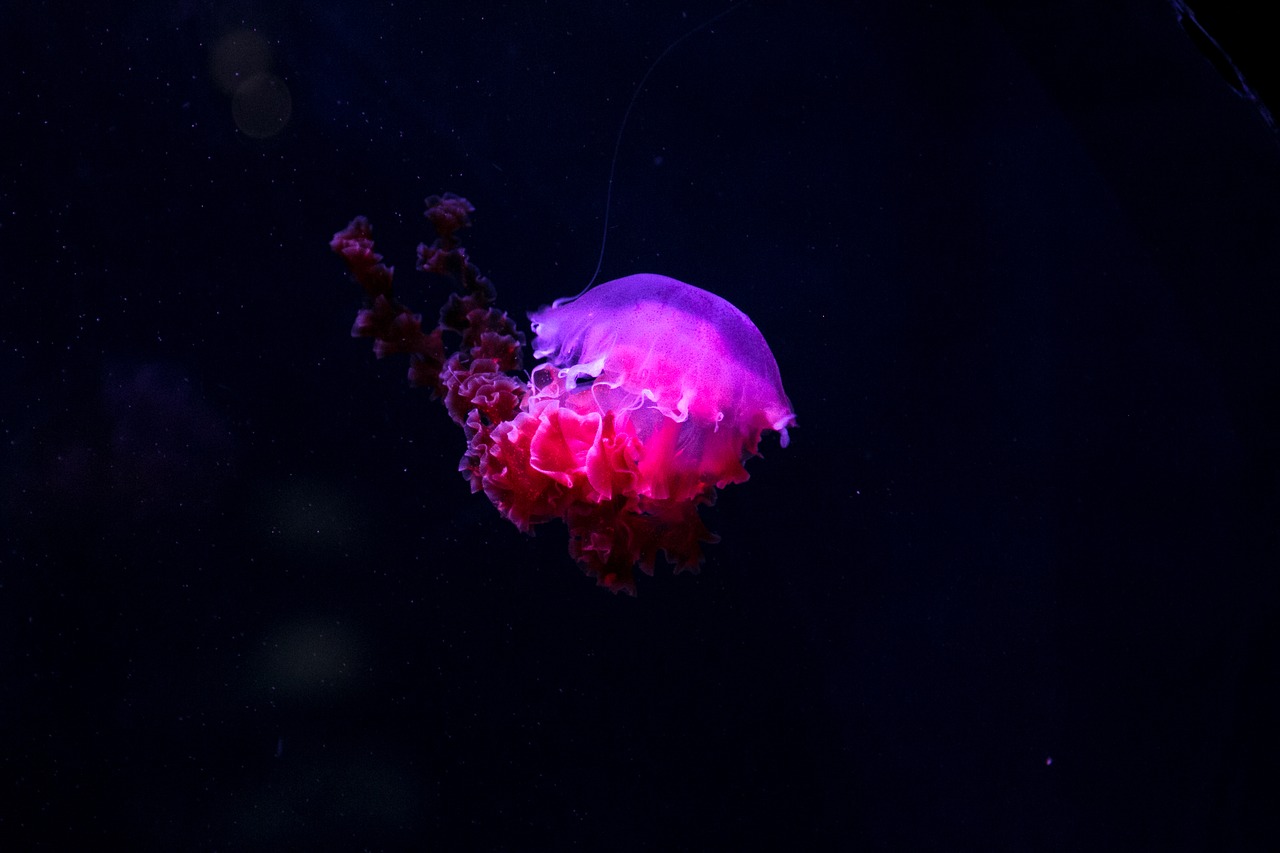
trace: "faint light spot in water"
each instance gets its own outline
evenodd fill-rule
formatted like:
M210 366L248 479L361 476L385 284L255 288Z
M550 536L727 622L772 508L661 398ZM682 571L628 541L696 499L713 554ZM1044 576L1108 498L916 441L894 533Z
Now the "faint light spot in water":
M209 73L220 90L231 96L232 117L238 129L247 136L257 139L265 139L276 135L287 126L292 111L292 98L287 82L272 73L273 56L270 44L262 34L249 30L237 30L222 37L211 47L209 55Z
M238 30L223 36L210 48L209 69L216 84L226 94L232 94L240 83L258 74L269 72L272 62L270 46L262 35L250 30Z
M281 698L294 698L345 692L358 689L366 665L362 639L357 632L339 620L313 619L278 626L261 640L256 662L251 672L257 687ZM283 742L276 747L283 752Z
M232 97L232 112L237 128L250 137L261 139L277 135L287 124L291 114L291 96L287 85L278 77L268 74L258 74L241 83L236 89Z

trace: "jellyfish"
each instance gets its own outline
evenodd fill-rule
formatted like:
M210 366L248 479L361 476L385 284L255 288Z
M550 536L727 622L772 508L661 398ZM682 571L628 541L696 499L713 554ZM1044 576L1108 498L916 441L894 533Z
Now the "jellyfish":
M418 247L418 269L452 278L457 290L447 298L433 331L423 331L422 318L397 301L392 291L393 271L374 250L369 220L358 216L330 242L370 301L357 317L352 336L374 338L375 355L408 354L410 384L432 389L464 434L467 446L458 469L518 529L531 533L538 525L560 518L568 528L570 555L601 587L635 594L635 567L652 576L659 551L677 572L700 570L703 544L719 541L702 522L698 507L714 503L719 489L748 480L744 462L757 455L763 434L776 431L784 448L796 418L782 385L778 366L761 333L746 315L720 296L663 275L639 274L600 284L573 298L559 300L530 314L534 358L542 360L527 375L521 371L526 338L507 314L494 307L495 289L469 259L456 233L469 225L474 208L464 198L448 194L427 198L427 216L438 234L434 243Z

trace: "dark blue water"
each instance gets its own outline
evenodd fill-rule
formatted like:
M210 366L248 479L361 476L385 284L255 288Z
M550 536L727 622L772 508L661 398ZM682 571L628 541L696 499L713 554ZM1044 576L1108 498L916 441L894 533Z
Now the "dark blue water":
M522 536L456 473L464 439L439 406L348 334L361 298L326 243L356 213L370 216L403 300L432 316L444 295L412 269L425 195L457 191L478 207L466 244L514 316L580 290L596 266L610 153L632 88L662 49L724 4L137 3L117 9L9 3L0 40L4 141L0 164L2 543L0 554L0 840L5 849L853 850L1265 850L1273 846L1280 375L1280 146L1264 112L1270 77L1246 41L1234 58L1255 83L1246 89L1169 3L1052 4L879 2L801 6L759 0L683 41L651 74L621 141L603 280L642 271L669 275L719 293L750 315L768 339L800 421L784 451L774 441L704 517L721 538L698 575L641 577L636 599L598 590L567 557L563 527Z

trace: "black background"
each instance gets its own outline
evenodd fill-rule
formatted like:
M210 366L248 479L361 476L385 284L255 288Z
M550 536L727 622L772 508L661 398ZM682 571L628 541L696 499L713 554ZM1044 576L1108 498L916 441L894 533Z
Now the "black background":
M596 266L611 151L632 89L662 50L725 3L673 3L6 3L0 46L4 119L0 228L4 283L0 610L0 835L25 849L838 850L1274 850L1280 348L1280 146L1266 115L1170 3L748 2L678 44L649 76L621 140L603 279L644 271L668 274L720 293L748 313L768 338L801 422L785 451L768 441L748 484L728 489L706 518L721 537L699 575L641 577L638 598L608 595L574 567L558 524L523 537L455 473L463 438L437 405L347 333L360 297L325 244L356 213L370 216L404 299L430 315L443 297L411 270L424 195L458 191L479 208L466 243L514 316L581 289ZM256 30L292 103L288 123L268 139L242 133L213 66L221 45ZM1200 16L1264 101L1272 90L1256 27L1221 8Z

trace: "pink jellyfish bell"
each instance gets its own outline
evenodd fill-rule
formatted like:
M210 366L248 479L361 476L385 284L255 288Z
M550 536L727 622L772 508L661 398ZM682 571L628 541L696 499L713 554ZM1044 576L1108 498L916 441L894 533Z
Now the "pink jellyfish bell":
M689 500L714 487L746 481L743 459L755 454L763 430L779 431L784 448L795 416L783 388L777 364L760 331L742 311L712 293L665 276L638 274L601 284L576 299L558 302L531 314L535 358L548 360L534 370L535 397L552 399L582 415L612 413L615 430L633 437L638 448L636 493L649 498Z

